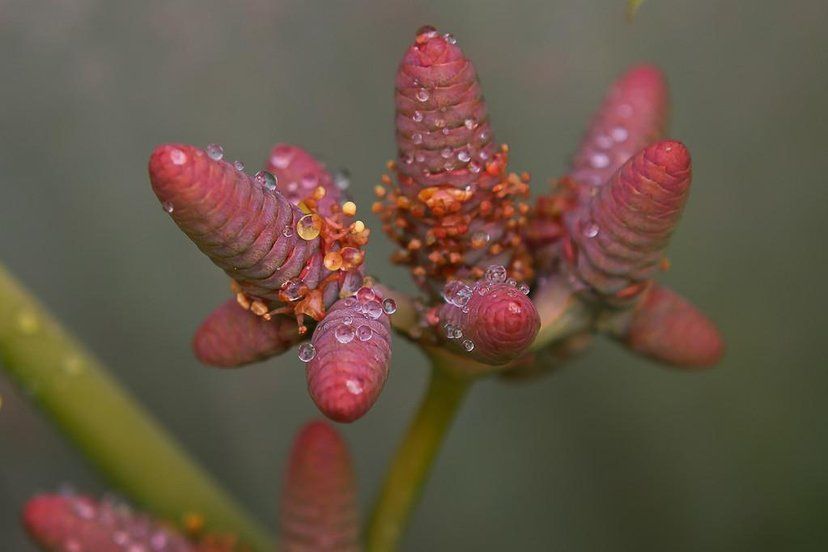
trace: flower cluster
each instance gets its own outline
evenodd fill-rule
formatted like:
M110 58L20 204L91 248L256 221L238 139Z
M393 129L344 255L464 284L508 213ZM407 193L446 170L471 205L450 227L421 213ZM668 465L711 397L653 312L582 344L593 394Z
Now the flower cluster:
M666 139L667 88L662 73L650 66L633 67L612 86L574 157L570 171L529 205L529 174L508 172L508 146L496 142L476 71L453 37L423 26L402 59L395 83L397 157L376 187L374 209L387 236L399 247L392 260L407 267L422 293L416 298L401 294L365 275L363 265L370 231L347 194L347 175L330 173L324 165L300 147L283 144L273 147L263 169L250 175L239 161L226 162L221 146L161 145L150 156L149 173L153 190L171 219L231 280L232 297L213 311L196 331L192 348L202 363L222 367L236 367L270 358L297 346L313 401L332 420L349 423L363 416L378 399L389 373L392 328L448 362L438 363L456 386L458 378L494 373L513 378L531 377L584 350L594 333L605 333L636 353L673 366L698 367L717 363L725 347L716 327L687 300L652 280L658 271L669 266L664 253L689 195L692 171L689 151L681 142ZM281 499L282 547L287 550L356 550L360 549L354 469L345 442L328 422L311 422L294 441ZM24 525L38 546L56 552L139 550L190 552L226 552L246 549L233 535L205 534L197 513L184 524L184 532L110 500L66 493L34 497L23 510ZM402 457L405 472L419 460Z
M579 351L591 332L604 331L638 353L673 365L709 365L720 357L723 345L715 326L685 300L651 281L656 271L667 264L664 253L688 195L691 178L690 152L680 142L661 139L666 124L667 88L662 74L651 66L636 66L615 83L591 124L568 173L532 205L528 201L530 176L508 171L508 145L496 143L476 69L451 36L423 26L402 58L395 83L397 157L376 187L373 209L388 237L399 246L392 260L408 267L423 296L403 299L415 313L413 323L396 323L391 319L401 295L363 275L364 248L371 233L347 196L345 175L333 175L304 149L284 144L272 148L264 170L250 176L239 162L226 162L219 146L200 148L175 144L157 147L149 162L153 190L175 222L213 262L230 276L234 297L211 314L195 334L194 351L204 363L228 368L273 357L296 345L306 369L310 395L326 416L345 423L359 418L374 405L387 377L391 353L390 326L425 347L441 347L476 364L475 373L537 370L543 352Z

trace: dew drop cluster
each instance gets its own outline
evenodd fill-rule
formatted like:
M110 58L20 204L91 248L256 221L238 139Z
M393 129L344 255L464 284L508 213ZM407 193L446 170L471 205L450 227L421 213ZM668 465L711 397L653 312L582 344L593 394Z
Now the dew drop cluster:
M530 294L530 287L524 282L519 283L514 279L509 277L506 267L499 265L491 265L486 270L482 278L470 285L464 282L455 280L447 283L444 287L442 293L443 300L448 304L460 309L464 313L469 313L469 302L474 295L485 296L490 292L493 285L505 283L514 288L508 293L515 293L519 292L525 295ZM476 344L469 338L464 339L463 329L454 324L448 323L443 326L446 338L450 340L459 340L462 347L467 351L472 351Z
M101 531L111 535L112 544L116 548L132 552L182 552L191 550L192 546L185 538L158 525L148 516L134 512L127 504L114 497L107 497L98 502L83 496L75 495L72 489L63 489L60 495L65 501L69 515L75 518L77 523L95 525ZM79 537L70 537L65 541L63 549L82 551L88 549L86 544L81 541Z

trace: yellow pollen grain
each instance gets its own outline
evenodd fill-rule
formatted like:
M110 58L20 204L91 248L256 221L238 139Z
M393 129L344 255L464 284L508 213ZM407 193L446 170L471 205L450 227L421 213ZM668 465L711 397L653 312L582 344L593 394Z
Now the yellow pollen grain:
M346 201L342 206L342 212L348 216L352 216L356 214L357 207L355 203L351 201Z
M365 225L363 221L359 220L358 220L353 223L351 231L356 234L363 232L365 229Z
M324 264L327 269L331 271L335 271L340 269L343 263L342 255L339 252L333 251L326 254L324 258Z
M236 300L239 305L246 310L249 310L251 307L251 303L247 298L244 293L240 292L236 294Z
M205 520L201 514L193 512L187 512L183 518L183 525L186 533L190 535L196 535L202 532L205 524Z

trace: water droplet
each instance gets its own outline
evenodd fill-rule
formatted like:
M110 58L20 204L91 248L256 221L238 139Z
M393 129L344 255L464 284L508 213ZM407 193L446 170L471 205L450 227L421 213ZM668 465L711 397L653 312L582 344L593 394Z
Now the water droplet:
M445 41L450 44L454 45L457 41L455 37L450 33L447 33L443 35Z
M273 166L277 168L284 169L288 167L291 161L292 155L290 148L284 147L280 147L275 150L271 156L270 162Z
M305 342L298 349L298 357L301 361L306 363L310 361L314 358L316 354L316 350L314 346L310 343Z
M318 185L318 178L316 174L312 173L307 173L301 177L300 182L303 188L307 189L314 188Z
M238 171L244 171L245 166L244 165L242 161L238 160L237 160L232 164L234 164L234 168Z
M463 348L467 351L470 352L474 349L475 345L473 341L469 339L465 339L462 343Z
M613 144L613 139L606 135L602 134L595 137L595 143L598 147L603 149L607 149L611 148Z
M355 331L353 327L349 324L343 324L336 327L334 334L337 341L344 344L349 343L354 339L355 335Z
M468 151L462 150L457 155L458 160L464 163L470 162L471 158L471 157Z
M530 293L530 289L529 285L524 282L520 284L519 283L518 290L521 291L524 295L528 295Z
M416 34L418 39L428 39L437 36L437 32L436 28L430 25L423 25L417 30Z
M312 240L318 237L322 228L322 220L320 216L316 214L308 214L300 218L296 225L296 231L299 237L307 241Z
M266 189L269 191L275 191L277 187L277 180L275 176L271 173L267 171L258 171L255 176L255 180Z
M224 154L224 151L222 146L218 144L209 144L206 148L206 152L211 159L218 161L222 159Z
M471 161L468 165L468 170L474 174L480 173L481 169L481 168L480 164L474 161Z
M337 188L341 190L345 190L349 188L350 184L350 172L346 169L342 168L337 171L333 174L333 181Z
M376 294L372 288L368 287L361 287L356 293L356 299L362 303L365 303L377 299Z
M484 142L488 140L489 136L489 134L484 130L482 130L478 135L480 141Z
M72 499L72 511L79 518L87 520L93 519L96 515L96 510L93 504L83 498Z
M389 315L396 313L397 307L396 302L390 298L386 298L382 304L384 312Z
M163 210L169 214L172 214L174 210L174 206L172 202L168 201L162 202L162 206Z
M411 165L414 161L414 157L412 153L410 152L409 152L405 154L403 158L403 162L407 165Z
M452 149L449 147L445 147L441 152L441 156L446 159L450 158L452 155Z
M343 318L343 323L346 325L351 325L353 322L353 317L349 315ZM347 307L351 307L355 304L355 300L352 299L354 298L349 298L345 303L346 308ZM352 301L349 305L348 301L350 300Z
M444 136L448 136L450 133L450 129L447 127L443 127L445 128L442 128L441 132Z
M501 283L506 281L507 277L507 272L505 267L501 265L490 265L486 270L484 275L484 279L488 282L493 283Z
M479 296L485 296L490 290L489 285L482 282L478 282L475 287L476 290Z
M417 153L415 156L415 160L419 163L421 163L425 161L425 155L422 153Z
M601 153L594 153L590 158L590 163L592 167L597 168L605 168L609 165L610 161L609 157L605 154Z
M373 332L369 326L365 325L360 325L357 330L357 335L360 341L367 341L371 339Z
M411 119L415 122L419 122L418 123L423 121L424 117L423 113L419 111L414 111L413 115L412 113Z
M629 135L629 134L626 128L618 126L612 129L610 133L613 140L619 143L626 141Z
M513 287L516 287L517 283L517 281L513 278L508 278L506 281L507 284Z
M467 129L472 130L477 127L477 122L472 118L468 118L464 120L464 125Z
M416 95L416 99L421 102L427 102L430 97L429 91L424 88L422 88L417 91Z
M286 225L283 230L282 234L286 237L292 237L294 234L293 229L291 225Z
M423 141L423 137L421 133L414 133L411 138L413 143L416 144L421 144ZM419 158L418 161L420 161Z
M179 166L187 162L187 155L182 151L178 149L172 149L170 152L170 159L173 164Z
M488 151L484 149L484 150L479 151L478 156L480 159L484 161L489 159L489 155Z
M447 283L444 287L442 293L443 299L448 303L458 307L464 307L470 300L472 293L472 289L462 282L456 280Z
M377 320L383 313L383 306L379 301L373 300L365 303L364 308L364 312L369 318Z
M588 238L592 238L596 237L599 233L599 229L598 225L593 222L590 222L584 226L583 232L584 236Z
M439 118L434 121L434 126L437 128L444 128L446 125L446 121L443 119Z
M351 394L358 395L363 393L363 385L358 381L354 379L350 379L346 381L346 388Z
M300 278L291 278L284 283L281 287L281 291L288 301L295 301L301 298L304 284Z

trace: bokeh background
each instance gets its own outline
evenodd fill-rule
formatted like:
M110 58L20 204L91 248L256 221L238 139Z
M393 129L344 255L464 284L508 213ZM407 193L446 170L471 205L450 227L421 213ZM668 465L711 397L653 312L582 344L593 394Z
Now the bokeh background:
M498 138L511 144L512 168L532 171L536 192L561 172L608 83L630 63L648 59L664 67L673 88L673 136L686 142L694 154L695 178L691 199L670 251L673 269L663 277L719 321L729 343L726 361L710 372L687 374L657 367L605 342L555 375L525 386L486 381L476 386L450 435L408 534L404 550L818 550L828 546L828 481L826 321L826 202L828 198L828 4L823 0L684 1L648 0L632 25L625 20L623 0L507 2L352 2L210 1L0 0L0 259L75 332L202 462L266 522L273 525L282 470L294 430L317 413L306 392L303 370L294 353L241 371L223 372L198 366L188 346L199 319L227 297L227 280L176 230L149 189L145 164L153 145L169 141L224 144L227 157L257 168L275 141L297 142L352 174L352 191L367 213L371 188L394 153L392 89L395 66L417 27L428 22L453 33L478 66ZM104 490L103 483L0 372L0 550L31 550L16 522L25 497L68 481L83 489ZM427 371L421 353L397 339L392 375L377 407L361 421L343 429L356 455L363 506L370 505L383 469L423 390ZM411 290L406 273L387 264L390 242L376 232L367 264L381 278Z

